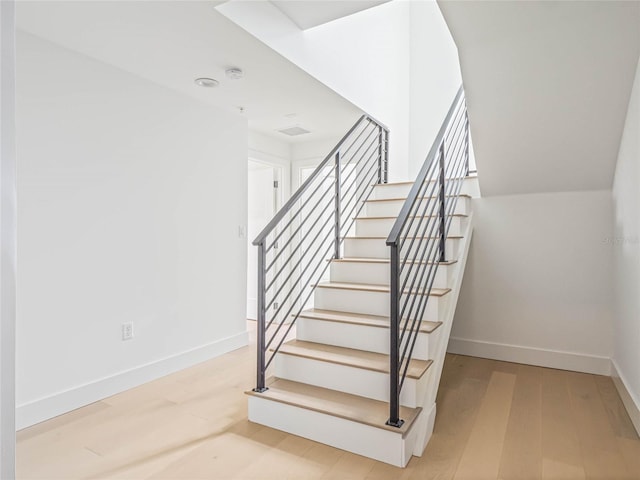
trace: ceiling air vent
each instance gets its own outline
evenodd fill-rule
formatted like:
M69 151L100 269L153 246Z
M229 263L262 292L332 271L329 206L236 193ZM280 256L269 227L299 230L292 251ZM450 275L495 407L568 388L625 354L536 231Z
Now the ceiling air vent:
M295 126L293 127L285 128L277 131L286 135L293 136L301 135L306 134L311 132L299 126Z

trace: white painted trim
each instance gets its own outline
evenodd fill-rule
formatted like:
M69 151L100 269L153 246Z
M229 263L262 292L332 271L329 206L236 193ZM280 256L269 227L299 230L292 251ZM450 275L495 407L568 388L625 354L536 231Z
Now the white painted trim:
M611 361L611 376L625 407L638 434L640 435L640 399L637 398L628 387L628 382L613 358Z
M248 403L248 415L250 421L348 451L399 467L405 467L411 457L414 448L416 432L416 424L412 425L404 437L398 433L331 415L304 408L278 402L256 396L249 396Z
M18 429L22 429L121 392L229 352L248 345L248 331L244 332L174 355L127 370L62 392L18 406L16 412Z
M482 341L470 339L451 337L448 346L448 353L465 355L544 367L610 376L611 370L611 358L585 354L544 349Z
M16 163L15 140L15 2L11 0L1 0L0 5L0 191L0 347L0 478L8 480L15 478L15 341L16 315L16 270L17 256L16 245L17 231L16 227L17 217Z

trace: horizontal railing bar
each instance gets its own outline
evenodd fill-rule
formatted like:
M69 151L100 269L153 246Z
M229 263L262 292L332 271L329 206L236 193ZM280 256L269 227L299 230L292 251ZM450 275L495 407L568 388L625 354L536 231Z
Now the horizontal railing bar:
M419 228L426 219L427 223L432 221L433 218L438 218L434 214L436 209L438 206L438 201L431 202L427 202L421 216L416 228ZM411 238L411 241L409 245L406 249L403 259L401 263L402 265L406 262L410 255L413 250L413 246L415 241L415 237L418 237L422 235L414 235L413 237L409 237L409 232L400 240L399 247L399 252L402 252L405 246L407 239ZM425 210L430 209L428 212Z
M289 274L287 275L279 289L275 292L273 300L268 304L266 308L269 309L273 304L282 290L287 284L287 283L293 274L295 270L310 251L309 249L305 249L294 266L290 268ZM308 246L313 245L322 231L328 224L332 219L331 217L328 217L324 224L319 228L315 236ZM305 239L309 236L312 230L310 230L305 234L305 238L301 240L296 250L297 251L303 243ZM278 277L274 277L265 291L268 291L270 287L275 281ZM293 255L288 258L290 259L293 258ZM321 217L318 217L318 221ZM282 267L279 271L282 271Z
M310 210L305 218L301 220L299 225L293 233L291 233L287 241L279 247L278 252L266 268L267 273L278 260L286 251L289 245L296 237L298 233L306 224L312 218L311 213L313 213L319 205L322 205L322 201L327 202L327 196L322 196ZM328 203L326 203L324 207L317 216L318 217L309 229L310 231L333 204L332 199L328 198ZM289 258L284 264L288 262L291 256L299 248L299 244L294 251L289 253Z
M420 245L420 248L416 250L416 258L420 258L418 266L410 284L409 291L412 291L415 287L415 282L419 277L418 285L421 285L424 277L424 271L437 269L438 264L433 261L439 248L439 240L433 239L434 240L424 242L424 246ZM413 305L412 303L405 317L410 318L413 313ZM408 299L401 310L401 317L405 316L406 305L408 304ZM434 225L438 225L435 221Z
M267 253L285 232L296 217L313 197L321 186L322 186L324 181L334 176L333 169L329 169L326 174L318 184L307 200L297 209L296 213L291 215L288 223L283 227L281 232L275 237L271 244L266 250ZM355 156L371 137L373 134L379 134L375 126L374 129L370 132L365 141L358 149L349 160L343 163L343 170L350 164ZM371 143L364 152L366 152L373 146L377 146L377 143ZM365 157L366 153L361 156L360 160ZM332 190L334 186L330 185L330 190ZM360 163L359 159L356 165ZM317 205L321 199L315 204ZM314 210L313 208L310 213Z
M452 135L452 132L456 131L460 121L465 117L464 113L466 112L464 107L465 103L464 99L463 99L456 111L451 123L448 127L447 132L444 138L445 142L455 136L455 134Z
M296 267L297 269L297 263L296 266L292 268L292 271L278 291L274 296L269 303L267 307L267 310L272 306L277 299L277 296L284 287L289 278L293 272ZM271 326L273 322L284 305L286 301L289 297L289 295L288 294L286 298L281 301L281 305L277 310L272 319L269 323L267 327L267 329ZM377 167L376 163L372 163L372 164L367 172L368 173L370 174L368 179L372 179L375 175L375 171L374 167ZM332 219L333 218L327 217L327 219L324 224L320 227L320 231L327 226ZM304 271L298 276L298 279L301 279L304 274L307 270L309 266L309 264L308 264ZM318 252L321 247L321 245L314 253L314 255ZM374 153L373 151L369 158L373 158ZM319 232L314 239L313 241L314 243L316 239L319 234ZM296 251L302 243L302 242L296 247ZM301 258L305 256L306 252L305 253ZM361 193L360 198L363 197ZM317 221L313 223L315 227L315 224ZM274 279L271 283L273 283ZM352 210L350 211L353 211L353 207ZM298 265L300 262L299 260ZM355 196L355 191L354 194Z
M421 231L416 232L417 237L421 237L416 245L415 253L418 252L423 241L427 236L427 241L433 237L435 227L438 223L439 219L432 215L436 207L438 207L438 202L431 202L429 216L427 217L423 216L420 223L416 227L418 230L423 224L423 219L428 218ZM408 263L408 258L409 258L416 240L415 236L411 241L411 242L404 256L400 266L401 274L404 270L404 266ZM411 263L403 284L403 288L405 285L415 264ZM408 237L404 237L402 244L405 242ZM439 243L439 238L436 239ZM424 215L427 212L423 212Z
M368 115L362 115L359 119L343 137L338 143L316 168L311 175L289 199L268 224L262 230L252 243L256 246L263 242L266 237L288 212L290 211L301 196L313 182L327 164L332 161L336 152L341 148L343 144L363 121L368 120L381 126L381 124ZM387 129L383 126L386 131Z
M274 354L278 351L282 343L288 334L293 325L297 319L297 317L310 297L313 292L312 288L303 302L299 310L286 333L283 336L283 338L278 346L274 350ZM302 287L296 298L292 303L292 305L283 318L287 318L300 298L304 291L304 287ZM318 267L323 263L327 264L318 277L321 279L331 262L326 262L320 261L310 276L311 277L314 275ZM279 332L283 323L280 323L270 340L265 349L268 349L272 342ZM324 253L323 258L328 256L329 252L334 247L331 244ZM266 363L266 369L271 362L273 355L270 358ZM373 178L376 173L374 170L374 174L368 178ZM362 191L360 198L365 194ZM369 196L371 193L372 189L369 189ZM344 236L341 240L341 244L344 240Z
M292 303L292 305L283 318L287 318L288 316L294 308L295 305L299 300L304 291L305 287L301 287L300 292L296 298ZM321 261L316 266L314 270L310 276L313 276L316 272L319 266L325 263L327 264L319 276L321 279L328 266L331 263L327 262ZM279 350L284 339L297 319L297 316L291 323L291 325L283 337L283 339L274 350L274 353ZM280 323L273 335L272 338L266 346L264 350L267 350L275 337L284 323ZM314 289L310 289L310 293L301 304L304 306L310 297L311 293L313 293ZM331 244L323 256L323 257L327 256L330 251L335 247ZM271 359L266 364L266 369L269 366Z
M406 317L413 319L408 339L404 346L401 357L402 359L406 356L409 343L413 346L409 352L409 358L411 358L417 335L414 331L417 321L420 321L427 303L429 299L429 295L408 295L404 303L401 316L403 316L411 297L411 302ZM430 292L438 268L438 264L431 264L431 267L419 269L413 277L408 291L412 291L415 287L415 282L418 278L418 271L420 271L418 284L422 284L425 280L424 276L427 271L426 282L429 285L428 290ZM438 252L436 241L427 241L423 249L418 246L415 253L421 256L420 261L423 262L426 254L427 259ZM452 163L456 167L454 173L459 173L462 162L457 159ZM400 338L400 343L402 343L406 334L408 324L404 324ZM457 200L457 196L450 202L452 203L450 212L454 211ZM401 291L404 291L410 274L410 271L403 283ZM451 183L457 182L454 180L449 182L445 182L445 194ZM450 222L452 217L450 215L445 232L448 233ZM433 222L432 229L437 223ZM418 254L422 249L422 255ZM413 336L413 342L410 341ZM423 230L422 235L426 232ZM457 140L456 144L460 144ZM432 234L430 230L429 236ZM445 207L447 202L445 200ZM416 299L418 303L416 306Z
M373 157L375 155L379 155L376 147L371 151L368 150L373 146L375 147L375 144L371 144L365 151L361 156L353 167L346 174L343 178L342 184L346 185L351 178L354 172L357 172L357 168L363 160L367 159L364 164L366 165ZM347 188L349 188L356 183L355 182L350 184ZM344 195L341 196L344 197Z
M363 134L365 133L372 124L368 123L362 130L355 139L352 140L350 145L345 149L340 152L341 156L347 156L351 148L358 143ZM366 138L360 145L367 143L372 134L377 134L377 127L374 125L372 130L369 133Z
M291 233L285 243L279 246L278 251L267 267L266 268L267 273L286 251L292 241L295 240L297 234L306 224L309 221L313 218L311 215L320 205L321 207L323 201L326 202L329 198L329 203L325 203L325 205L318 215L318 219L326 212L328 208L332 206L331 197L327 197L326 195L322 195L303 219L302 217L299 224L293 233Z
M374 127L374 129L368 134L367 138L363 141L355 152L351 156L350 154L351 159L355 157L366 144L368 149L373 144L377 149L378 145L377 139L378 133L378 129ZM341 160L349 156L348 153L348 148L345 152L341 152ZM374 137L374 141L369 141L373 135ZM345 163L342 165L345 166Z
M291 294L291 290L280 303L282 304L275 310L274 317L276 317L283 307L284 304L290 294ZM309 267L310 262L305 268L299 275L296 281L296 283L301 280ZM274 304L275 300L277 300L277 296L273 296L275 297L268 303L267 310ZM321 228L325 228L330 224L329 222L333 219L330 216ZM323 243L320 243L320 245L313 254L315 255L319 252L322 247ZM313 245L322 231L321 229L314 239L311 245ZM305 257L310 250L310 249L305 251L301 257L301 258ZM328 242L329 238L328 237L323 240ZM277 293L279 294L282 286ZM284 282L283 286L287 284ZM293 272L294 268L290 271Z
M355 182L349 186L344 193L345 193L342 198L346 200L346 194L349 193L350 195L348 199L344 203L348 205L352 200L356 194L358 190L358 184ZM378 153L376 152L372 152L372 156L370 156L368 160L372 159L374 154L377 162L372 162L369 166L367 170L362 169L364 172L363 177L368 178L369 173L378 167L377 163ZM348 219L348 215L345 215L343 210L344 219ZM366 190L367 187L362 187L363 190Z
M322 179L321 178L314 190L309 194L307 199L300 206L294 213L290 212L290 216L289 220L285 226L281 230L279 234L273 239L272 243L268 247L267 251L271 249L288 229L293 221L313 198L314 198L319 189L324 185L325 185L325 181L329 179L333 176L333 172L329 170ZM325 196L322 194L321 198ZM315 204L317 205L320 200Z
M439 225L439 221L434 221L426 223L423 234L423 238L419 240L419 242L416 247L414 259L418 257L422 251L423 245L428 245L430 244L439 245L441 238L433 236L434 229ZM422 266L422 262L415 263L411 262L408 270L402 283L402 289L405 288L410 278L412 279L412 286L414 284L416 272L412 277L411 274L415 266L415 271L418 272ZM426 229L429 228L429 232L425 237Z
M344 230L347 232L352 227L355 222L354 218L350 216L358 206L358 203L367 189L363 189L358 198L358 201L354 202L349 211L346 215L346 220L344 223L346 226L348 221L348 227ZM370 176L367 179L376 177L375 176L376 169L371 168L367 173ZM358 191L359 190L355 190L352 196L353 199ZM360 205L360 210L362 207Z
M463 88L461 86L447 115L421 170L418 175L405 204L402 209L386 241L387 245L397 245L400 233L407 219L407 215L416 199L418 190L425 179L428 169L437 157L448 123L456 109L463 92Z
M354 220L352 217L356 204L354 203L354 199L357 195L360 199L362 196L362 192L366 192L366 189L358 189L357 187L348 191L349 197L344 201L344 205L352 207L347 210L347 208L344 209L341 215L341 219L345 226L347 221ZM377 171L377 165L373 164L366 170L362 176L367 179L372 177L371 173ZM352 226L352 223L348 224Z
M407 215L411 220L408 225L406 223L404 229L408 233L404 233L404 237L400 236L399 247L399 253L404 248L406 239L409 238L409 233L412 229L416 218L421 217L416 226L417 229L422 222L427 209L431 203L431 200L437 188L437 184L424 183L427 187L425 191L421 194L423 199L414 204L411 211ZM421 208L423 208L421 215L417 215ZM433 209L431 209L429 217L433 214ZM413 242L409 246L409 250L410 252ZM424 202L424 208L422 206Z

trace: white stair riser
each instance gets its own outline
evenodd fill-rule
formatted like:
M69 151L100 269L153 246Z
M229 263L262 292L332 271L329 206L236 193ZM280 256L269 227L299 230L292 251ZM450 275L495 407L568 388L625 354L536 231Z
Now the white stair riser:
M389 375L385 373L369 370L286 354L278 353L275 360L275 376L281 378L348 393L382 401L389 401ZM400 405L416 408L423 398L429 375L429 370L419 379L406 378L400 396Z
M364 212L364 215L371 217L382 216L397 216L404 204L404 200L392 200L394 201L376 202L367 202ZM459 197L454 211L455 214L468 215L470 211L470 197Z
M388 328L319 320L301 317L296 321L297 333L297 339L312 342L385 354L389 354L389 336L390 332ZM429 360L429 347L437 334L437 330L431 334L424 332L419 332L415 345L412 358L423 360Z
M414 184L388 184L390 185L377 186L375 187L371 198L376 199L382 199L405 198L407 197L413 185ZM476 179L466 179L464 182L459 193L466 195L473 195L475 190L474 190L472 181Z
M417 431L413 427L403 438L401 434L318 412L273 401L255 396L250 396L248 402L249 420L253 422L309 439L399 467L404 467L410 459L414 450Z
M358 283L388 285L390 276L390 263L382 263L351 262L332 262L330 267L331 271L330 276L331 280L335 282ZM451 271L451 266L445 265L438 265L433 286L436 288L447 288L449 285L449 277L448 272ZM411 272L412 274L419 265L414 265ZM409 274L408 267L402 276Z
M375 236L384 237L388 236L396 220L395 218L389 218L379 219L356 219L356 236ZM404 231L411 235L422 236L437 236L439 233L439 217L425 218L421 224L417 217L411 224L410 219ZM462 223L465 217L455 216L451 217L448 236L460 236L463 229Z
M364 314L387 316L389 315L389 293L343 289L329 288L316 288L314 295L314 307L318 309L340 311ZM422 319L432 321L438 321L439 317L439 305L445 301L445 297L430 296L426 305L425 313Z
M388 259L390 255L390 247L387 246L384 239L350 238L345 238L343 243L344 249L344 257L375 258L383 258ZM461 239L449 238L445 241L446 260L456 260L458 249Z

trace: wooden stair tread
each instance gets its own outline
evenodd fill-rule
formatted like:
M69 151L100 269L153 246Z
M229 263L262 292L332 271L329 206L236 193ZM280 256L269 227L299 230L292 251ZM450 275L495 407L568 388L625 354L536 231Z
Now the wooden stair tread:
M390 288L389 285L368 284L340 282L325 282L313 285L313 286L320 288L328 288L352 290L362 291L379 292L384 293L389 292ZM440 297L447 294L452 290L449 288L431 288L430 296ZM410 293L406 289L404 293ZM419 293L421 292L414 291L413 293Z
M317 309L309 309L300 313L299 317L318 320L340 323L344 323L389 329L389 318L384 316L359 314L348 312L337 311ZM422 321L419 326L419 331L425 333L431 333L441 326L443 322Z
M339 259L333 259L327 260L332 262L359 263L384 263L389 264L390 260L387 258L379 258L357 257L344 257ZM438 263L439 265L448 266L454 264L458 261L456 260L448 260L450 261L438 262L410 262L413 263L431 264ZM458 238L456 237L448 237L451 238Z
M392 427L385 424L389 416L389 407L388 403L359 396L292 381L276 378L267 381L268 390L262 393L251 391L244 392L248 395L259 397L305 409L360 423L374 427L384 429L404 436L420 413L421 408L400 407L400 416L405 422L400 428Z
M352 236L346 236L343 238L348 239L382 239L386 240L389 236L363 236L356 235ZM421 238L438 239L441 237L439 236L420 237L412 236L404 237L405 238ZM452 236L450 235L445 238L450 239L461 239L465 237L461 236Z
M389 356L384 354L329 345L298 340L292 340L283 344L278 351L279 354L285 354L357 368L389 374ZM410 359L406 377L413 379L417 379L421 378L431 365L433 360L425 360Z
M365 203L369 203L390 202L405 201L407 197L397 197L399 198L379 199L370 199L364 200ZM438 199L438 196L428 196L426 197L418 197L418 199ZM459 194L458 197L468 198L472 198L469 194ZM453 195L446 195L447 198L453 198Z
M383 220L396 219L398 216L360 216L353 219L358 220ZM419 218L435 218L441 216L437 214L432 215L414 216L408 217ZM453 213L455 214L449 214L446 216L461 217L466 218L469 216L465 214L459 214Z
M396 182L380 183L372 184L372 186L387 186L406 185L415 183L415 181L399 181L401 182ZM472 175L468 175L464 177L456 177L446 178L447 181L461 179L472 179L477 178L476 174ZM435 182L440 180L438 179L429 180L430 183Z

